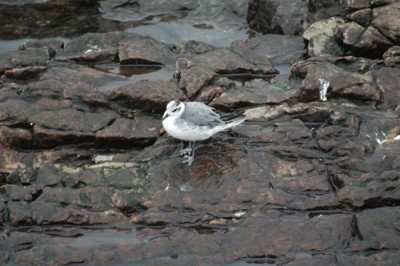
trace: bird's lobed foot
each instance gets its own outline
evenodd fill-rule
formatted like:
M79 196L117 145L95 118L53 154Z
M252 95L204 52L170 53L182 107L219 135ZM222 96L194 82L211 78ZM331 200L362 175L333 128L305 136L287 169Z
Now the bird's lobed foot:
M188 167L189 166L193 163L194 159L194 156L185 155L184 158L183 163L188 163Z
M192 152L192 148L184 148L186 149L182 149L179 154L181 157L182 155L189 156Z

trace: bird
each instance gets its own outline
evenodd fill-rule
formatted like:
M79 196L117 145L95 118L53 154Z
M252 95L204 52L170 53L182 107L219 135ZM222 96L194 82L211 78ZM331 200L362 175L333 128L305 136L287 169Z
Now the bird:
M228 121L224 121L221 117L215 110L215 109L201 102L196 101L188 102L184 102L177 100L173 100L168 103L162 118L162 123L163 127L168 134L174 138L184 141L184 147L179 153L185 157L183 163L187 163L189 167L194 162L194 143L197 141L205 140L217 133L245 122L245 117L237 117ZM189 143L185 149L185 142Z

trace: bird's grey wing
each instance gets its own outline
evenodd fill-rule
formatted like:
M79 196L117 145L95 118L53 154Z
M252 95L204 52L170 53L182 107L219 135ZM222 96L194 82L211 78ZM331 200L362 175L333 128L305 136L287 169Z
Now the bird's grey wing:
M191 123L198 126L208 126L213 127L215 126L224 124L224 123L220 118L218 114L214 112L212 108L200 102L185 102L185 110L181 118L184 119L190 123Z

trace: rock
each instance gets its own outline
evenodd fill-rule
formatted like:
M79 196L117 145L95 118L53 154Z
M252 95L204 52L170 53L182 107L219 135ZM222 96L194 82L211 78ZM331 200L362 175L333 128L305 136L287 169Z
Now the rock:
M113 193L111 197L111 200L114 206L125 213L138 213L142 211L145 207L141 205L141 200L143 199L139 199L137 198L137 194L135 191L127 190L118 190Z
M283 102L296 95L296 91L291 90L289 82L285 83L284 81L274 83L270 83L260 79L248 82L243 86L235 86L230 88L214 98L210 104L211 105L218 108L229 109L247 106L267 104L278 104Z
M113 89L108 95L108 99L130 109L138 109L149 112L155 112L160 113L165 111L165 108L168 102L174 99L185 99L184 94L177 87L175 82L162 80L157 81L143 80L133 84Z
M0 54L0 73L4 73L4 71L14 68L25 67L42 66L46 66L50 58L49 50L45 48L31 48L26 50L20 51L14 51L6 53Z
M400 2L395 3L391 4L378 8L373 9L373 19L372 23L375 28L394 44L400 44Z
M360 58L352 56L337 57L335 56L320 56L318 57L313 57L306 60L298 61L292 65L291 71L290 78L295 79L304 79L309 69L313 66L318 65L321 63L326 63L333 64L347 71L357 73L365 73L374 70L379 63L377 60L372 60L364 58Z
M0 103L0 119L1 125L6 125L11 126L9 125L25 124L29 124L28 119L30 115L36 113L37 109L34 105L22 100L10 99Z
M118 53L118 46L119 42L127 36L127 34L115 32L110 33L91 33L85 34L77 38L75 38L68 43L63 51L57 51L57 60L72 60L78 62L88 62L117 61Z
M384 50L388 49L391 45L391 42L384 36L375 28L370 26L365 28L358 24L354 22L350 22L345 24L340 27L341 38L344 44L348 45L354 55L360 55L360 52L367 50L369 52L365 56L370 58L377 57L381 56Z
M382 140L382 142L377 141L381 145L378 145L371 156L364 163L358 162L356 169L349 164L344 167L365 173L357 179L351 178L347 178L344 188L339 191L338 195L340 202L346 202L354 206L362 207L373 206L375 208L389 203L389 206L400 199L400 194L398 190L392 189L399 185L396 175L391 174L390 171L397 168L396 161L400 158L396 152L399 147L399 142L391 140ZM389 123L389 119L380 118L387 123ZM383 156L385 160L383 164L382 160ZM395 123L398 124L398 120L397 118ZM379 176L379 178L374 178L374 176ZM393 118L391 119L393 123Z
M101 143L105 143L101 146L121 146L125 147L134 145L143 147L152 144L158 136L159 132L159 129L161 125L161 121L147 116L137 116L133 119L129 119L121 118L116 119L111 125L104 129L97 132L96 135L97 140Z
M396 44L396 21L398 0L349 1L340 4L335 0L292 2L234 0L212 1L129 1L111 0L100 2L116 20L136 20L129 23L118 23L118 32L110 32L116 26L104 20L94 31L108 32L88 34L69 40L63 52L62 43L49 39L32 41L19 51L11 51L7 41L0 59L0 220L3 232L0 238L0 264L20 265L65 264L132 265L234 265L257 264L296 265L374 265L379 264L396 265L400 257L398 248L400 137L398 48ZM189 167L179 155L183 143L160 130L165 105L173 99L201 101L226 112L224 118L244 113L246 121L238 126L214 135L208 140L196 142L195 162ZM347 56L320 55L303 60L304 44L302 37L267 34L249 37L243 37L248 2L254 6L272 2L267 12L278 14L268 25L276 25L285 31L298 32L310 23L317 26L337 21L340 29L323 27L318 33L339 45ZM183 26L195 35L202 29L206 39L215 32L232 31L236 41L228 47L190 40L177 46L130 33L135 30L125 28L148 23L162 30L165 25ZM106 72L111 63L114 73L120 63L119 54L125 63L134 63L136 59L146 63L163 64L160 72L122 76ZM326 101L319 101L320 78L329 83ZM91 11L84 14L92 18L89 28L100 21ZM65 11L68 3L60 0L55 9ZM293 63L289 76L283 67ZM303 7L294 11L290 5Z
M372 72L375 80L378 87L382 93L382 104L379 106L390 108L394 110L399 106L400 95L400 91L397 84L399 84L400 80L400 69L388 68L385 67L378 70Z
M266 73L272 70L270 65L257 67L245 59L228 49L223 48L210 51L196 56L193 60L195 66L203 67L208 68L219 74L234 73Z
M399 33L398 29L400 24L400 18L397 11L400 9L399 3L394 3L372 9L372 18L368 11L363 11L364 13L353 14L353 22L346 23L340 27L340 32L343 43L347 45L351 53L358 56L360 55L371 58L381 57L386 50L399 42ZM368 4L364 1L359 1L358 4L364 5Z
M178 13L179 10L192 10L197 7L197 1L193 0L183 3L180 1L174 1L162 3L151 1L143 1L143 0L133 3L124 4L124 1L116 0L105 0L100 2L99 12L103 13L103 17L111 20L120 21L139 21L148 16L149 13L153 13L153 15L162 14L173 14Z
M157 1L139 1L134 3L124 4L124 2L119 0L106 0L101 1L99 10L103 13L103 17L111 20L124 22L135 21L141 21L145 19L150 15L155 17L159 16L161 17L165 16L180 17L187 14L186 22L194 25L206 22L208 24L215 24L229 30L235 29L246 26L246 16L247 12L248 0L233 0L211 1L203 1L193 0L183 3L180 1L161 2Z
M351 265L354 263L361 263L365 265L369 265L367 264L373 265L381 263L384 265L386 264L389 265L396 261L400 258L400 256L399 252L377 252L379 253L368 255L370 256L364 256L358 257L356 258L352 256L340 255L338 257L338 262L343 263L343 265Z
M13 128L5 126L0 126L0 145L3 145L17 147L31 147L32 135L31 131L25 129L19 128Z
M356 23L364 27L368 27L372 20L372 9L366 8L364 9L362 9L351 14L351 20Z
M11 69L4 72L6 78L17 80L30 80L36 78L48 68L46 67L40 67L34 66L35 67L28 66L30 67L16 68Z
M25 50L32 48L38 48L47 47L55 51L60 49L63 48L64 48L64 43L62 40L56 39L41 39L39 40L27 40L20 48L20 49Z
M80 111L72 109L60 109L62 110L47 111L43 111L36 114L30 117L29 121L35 125L41 126L49 129L53 129L63 131L91 132L95 132L104 128L108 126L111 121L115 120L118 116L115 112L111 111L106 111L99 113L87 113Z
M382 208L367 210L363 211L356 215L357 227L357 238L351 245L351 250L359 250L374 249L378 250L383 249L395 249L399 244L399 239L392 236L398 234L398 220L400 215L400 211L399 207L384 207Z
M400 46L394 46L390 48L383 54L383 58L385 66L389 67L393 67L400 68Z
M127 41L123 41L119 43L118 51L118 56L120 64L149 64L164 65L173 64L175 61L175 56L169 48L165 44L158 42L153 39L149 37L138 37Z
M194 100L202 88L208 84L217 74L212 70L207 68L199 67L192 67L188 69L183 69L180 73L180 78L179 83L180 89L184 90L187 94L190 99Z
M381 99L380 91L376 87L372 74L369 72L362 75L345 71L340 68L330 64L321 64L323 65L313 66L309 69L306 77L301 84L300 89L307 94L312 93L312 99L319 99L320 78L330 82L328 90L328 99L331 97L345 97L356 100L357 99L361 99L379 102Z
M210 45L206 43L198 41L192 40L187 40L189 41L184 41L180 43L175 46L174 51L179 54L186 53L196 53L200 54L205 52L213 50L213 47Z
M256 1L253 0L249 2L247 21L250 27L255 30L264 34L273 33L287 35L299 35L303 33L304 29L304 23L307 19L308 12L306 4L302 1L298 0L294 1L285 0L287 1L266 0Z
M307 28L303 34L303 38L308 41L308 54L311 56L318 56L326 54L331 55L338 56L343 55L343 52L337 41L338 37L338 29L340 25L344 24L344 20L339 18L333 18L322 21L319 21L314 23Z
M246 16L248 11L248 0L222 0L220 1L197 1L197 6L190 15L189 21L198 21L205 22L203 21L211 22L211 24L216 24L226 30L236 30L241 28L247 26L246 20Z
M103 72L89 67L73 65L65 64L59 64L61 65L56 65L48 69L46 73L41 78L41 80L55 80L65 84L71 86L75 83L82 84L83 82L97 88L98 87L105 86L103 84L118 81L125 81L126 79L120 76Z
M103 106L107 104L105 96L100 92L99 87L115 82L124 81L123 77L106 73L87 67L80 66L74 67L71 65L57 65L51 67L43 74L39 80L29 83L26 89L23 90L23 95L30 97L34 97L58 99L61 100L53 109L60 108L65 108L68 106L68 102L72 101L72 103L79 104L84 103L85 105L96 106ZM81 104L80 108L85 108Z
M347 12L346 10L346 6L343 2L343 4L338 4L338 2L334 0L328 0L323 2L315 1L308 1L307 4L307 9L309 10L308 19L309 23L312 23L317 21L324 20L328 19L332 17L344 17Z
M370 0L345 0L346 8L349 10L356 10L368 8L370 7Z
M271 66L271 61L274 65L279 64L291 63L301 58L305 52L303 39L301 37L293 36L281 35L267 34L248 39L245 41L239 41L232 43L231 48L236 53L249 60L253 64L259 66L270 67L264 72L273 73L274 71Z

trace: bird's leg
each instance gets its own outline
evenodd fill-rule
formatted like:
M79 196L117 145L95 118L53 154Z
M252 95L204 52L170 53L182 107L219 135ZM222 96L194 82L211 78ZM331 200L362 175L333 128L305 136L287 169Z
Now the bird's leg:
M188 163L188 167L189 166L193 163L194 159L194 142L192 141L190 141L187 149L189 149L189 152L185 154L184 153L184 158L183 163Z
M179 155L185 155L185 156L190 154L192 149L192 145L193 145L191 141L187 142L183 141L183 148L180 152Z

